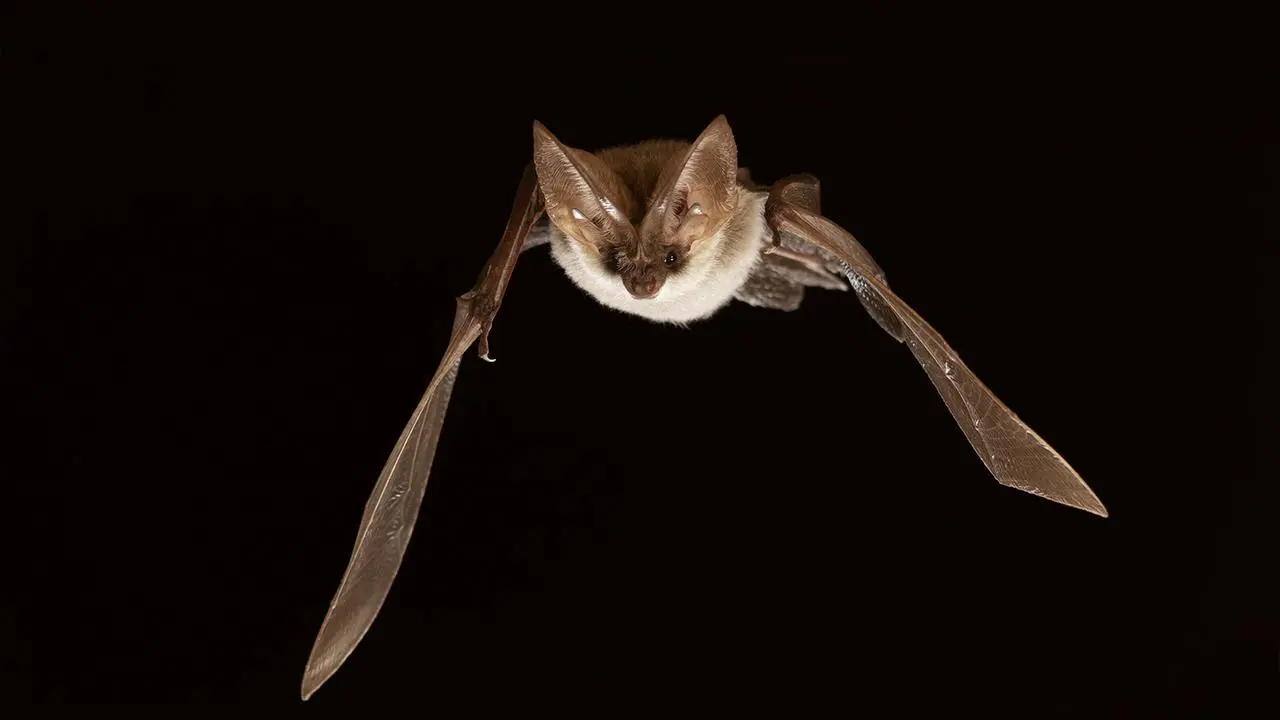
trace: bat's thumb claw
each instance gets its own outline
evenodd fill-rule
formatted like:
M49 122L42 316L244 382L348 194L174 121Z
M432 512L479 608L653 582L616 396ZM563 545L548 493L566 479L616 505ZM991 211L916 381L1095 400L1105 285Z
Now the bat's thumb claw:
M488 335L489 327L484 326L480 338L478 353L479 357L487 362L494 362L495 358L490 357L490 352L488 340Z
M496 361L489 354L489 334L492 328L493 317L496 313L498 304L480 290L473 290L459 299L460 307L465 303L466 320L479 324L477 339L478 343L477 353L480 358L488 362Z
M481 336L480 341L480 345L477 353L480 358L488 362L495 362L494 358L490 357L487 339L487 334Z

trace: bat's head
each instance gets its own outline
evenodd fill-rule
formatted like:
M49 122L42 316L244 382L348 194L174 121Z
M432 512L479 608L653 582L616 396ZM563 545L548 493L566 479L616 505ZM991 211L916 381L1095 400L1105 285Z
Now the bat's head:
M726 119L720 115L692 144L665 140L651 146L653 153L597 155L564 146L540 123L534 122L534 161L547 214L560 231L579 244L600 274L614 275L633 299L652 299L667 289L667 295L691 293L713 267L717 252L715 239L738 204L736 144ZM618 163L625 165L628 171L620 174Z

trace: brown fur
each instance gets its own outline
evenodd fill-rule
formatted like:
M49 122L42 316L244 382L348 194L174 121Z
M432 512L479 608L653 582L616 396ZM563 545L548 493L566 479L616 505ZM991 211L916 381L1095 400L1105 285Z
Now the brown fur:
M593 153L596 158L610 169L631 198L635 199L636 212L627 216L634 226L639 226L645 214L657 199L658 183L664 170L670 166L681 161L692 144L687 141L656 139L630 145L609 148Z

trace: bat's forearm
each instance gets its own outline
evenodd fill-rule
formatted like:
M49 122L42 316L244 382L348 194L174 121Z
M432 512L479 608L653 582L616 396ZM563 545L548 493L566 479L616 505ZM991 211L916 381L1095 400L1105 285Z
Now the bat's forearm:
M509 281L525 239L542 211L538 190L538 178L531 162L525 168L513 204L510 216L501 240L481 274L476 290L501 298Z
M511 276L530 230L543 211L534 164L530 163L525 168L502 239L482 270L475 286L469 291L458 298L459 303L466 304L472 314L480 319L482 325L479 340L479 354L483 359L489 360L488 334L500 305Z

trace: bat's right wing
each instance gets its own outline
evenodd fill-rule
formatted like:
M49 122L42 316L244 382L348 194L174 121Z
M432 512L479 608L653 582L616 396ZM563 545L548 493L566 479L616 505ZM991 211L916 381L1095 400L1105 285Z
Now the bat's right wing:
M943 337L890 289L881 270L864 247L850 233L817 212L817 182L811 175L791 176L772 186L764 214L774 234L775 251L808 260L786 243L789 235L818 255L810 261L817 267L831 267L828 261L834 259L870 315L890 334L906 344L930 379L985 466L1001 484L1105 517L1105 506L1073 468L1063 458L995 396L960 359Z
M305 701L341 666L369 629L388 594L403 559L424 496L430 469L462 356L479 339L481 357L489 360L487 336L519 255L541 210L536 174L532 165L526 167L504 236L472 290L459 297L451 337L440 364L387 461L367 502L349 563L318 634L304 673L301 694Z

